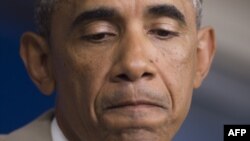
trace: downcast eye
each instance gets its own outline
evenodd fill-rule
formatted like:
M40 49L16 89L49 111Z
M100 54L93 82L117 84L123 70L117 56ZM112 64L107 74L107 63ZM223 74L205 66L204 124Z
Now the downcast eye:
M99 33L87 35L82 36L81 38L87 41L95 43L99 43L111 40L117 35L113 33L103 32L104 33Z
M167 39L171 38L175 36L178 36L180 34L178 32L168 31L170 30L158 29L153 29L155 30L151 30L150 33L152 35L156 37L156 38L163 39Z

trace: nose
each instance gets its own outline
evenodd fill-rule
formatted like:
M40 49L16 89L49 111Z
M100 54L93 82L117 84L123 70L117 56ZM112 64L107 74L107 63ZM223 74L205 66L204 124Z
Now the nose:
M130 34L125 37L125 39L120 42L120 44L116 50L115 57L116 58L111 73L111 80L114 82L132 82L137 81L141 79L145 79L147 80L151 79L155 77L155 73L154 64L151 57L153 56L152 53L153 53L151 49L153 48L149 45L151 44L144 39L140 37L143 35L134 34Z

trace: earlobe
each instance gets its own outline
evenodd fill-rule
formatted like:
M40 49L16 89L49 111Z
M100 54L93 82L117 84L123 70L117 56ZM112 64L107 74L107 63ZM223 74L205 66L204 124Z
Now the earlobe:
M28 73L32 80L40 90L40 91L46 95L50 95L53 91L55 86L53 77L52 72L51 64L50 59L50 53L49 47L45 39L42 37L32 32L26 32L28 33L24 33L21 39L20 48L20 55L28 72Z
M211 27L207 27L199 30L198 35L198 46L196 50L196 63L197 61L196 68L196 73L194 83L194 88L198 88L201 84L203 80L206 76L208 73L213 59L215 54L216 49L215 40L215 36L214 31Z

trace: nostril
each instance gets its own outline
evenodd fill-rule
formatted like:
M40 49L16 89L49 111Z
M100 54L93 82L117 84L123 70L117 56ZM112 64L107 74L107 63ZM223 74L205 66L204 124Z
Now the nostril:
M130 81L129 77L125 74L121 74L117 76L118 79L126 81Z
M132 76L133 75L130 76L124 73L125 74L121 74L117 75L115 80L118 81L133 81L138 79L139 78L145 78L149 79L153 77L153 74L151 73L146 72L141 75L138 75L138 77Z
M152 78L153 76L153 74L151 73L145 72L144 74L143 72L142 78Z
M147 73L143 73L142 77L151 77L153 75L151 73L145 72Z

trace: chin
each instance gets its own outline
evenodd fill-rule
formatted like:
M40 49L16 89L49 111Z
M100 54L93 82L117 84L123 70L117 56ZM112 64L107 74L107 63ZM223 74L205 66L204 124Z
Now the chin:
M105 130L106 134L106 139L103 141L170 141L172 136L173 132L171 125L171 115L167 109L157 107L153 106L139 106L135 107L126 107L108 110L104 112L100 116L100 120Z
M155 132L155 131L151 129L141 128L127 128L129 129L125 129L118 131L111 132L104 141L171 141L171 140L167 134L168 133L162 134L160 133L162 132Z

